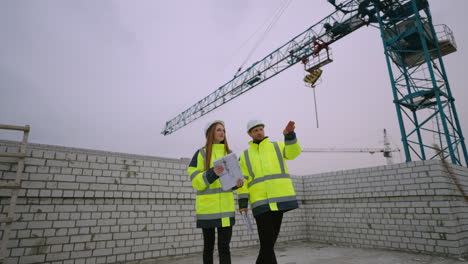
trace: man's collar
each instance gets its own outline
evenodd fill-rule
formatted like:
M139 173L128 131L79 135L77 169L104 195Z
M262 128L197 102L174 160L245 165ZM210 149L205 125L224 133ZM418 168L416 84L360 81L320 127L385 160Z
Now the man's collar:
M254 140L250 142L253 144L259 144L265 140L266 139L268 139L268 136L266 136L261 140L258 141Z

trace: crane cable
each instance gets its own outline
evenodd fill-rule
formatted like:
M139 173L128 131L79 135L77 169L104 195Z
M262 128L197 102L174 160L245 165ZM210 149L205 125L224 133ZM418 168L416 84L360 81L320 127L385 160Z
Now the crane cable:
M315 91L315 87L312 87L313 91L314 105L315 109L316 125L318 129L319 127L318 113L317 106L316 95Z
M281 6L276 10L272 20L266 29L262 34L260 38L256 43L252 49L248 54L247 58L246 58L238 69L235 75L237 75L242 69L247 62L251 57L255 51L260 45L276 23L293 0L284 0ZM264 26L268 20L264 23L264 24L255 31L241 46L242 47L259 32L260 29L264 27Z

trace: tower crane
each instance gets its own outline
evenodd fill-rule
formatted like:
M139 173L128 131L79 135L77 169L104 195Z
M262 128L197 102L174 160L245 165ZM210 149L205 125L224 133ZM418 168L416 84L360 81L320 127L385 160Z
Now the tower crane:
M384 145L383 147L371 148L304 148L303 147L302 152L330 152L353 153L368 153L372 154L377 153L383 153L383 155L386 160L386 164L389 165L393 164L392 153L395 152L399 152L400 150L401 149L391 147L387 136L386 129L383 130L384 136Z
M399 124L402 143L406 161L435 159L439 156L446 158L452 163L464 166L468 166L468 154L459 120L442 57L457 50L453 34L447 26L441 25L437 27L433 26L428 0L327 0L336 10L297 36L235 76L213 92L167 122L161 134L168 135L196 120L298 63L304 64L305 70L312 75L303 80L312 84L321 74L320 68L333 61L330 55L330 45L364 26L373 25L379 28L391 84L393 99ZM433 143L437 143L440 147L439 153L434 153Z

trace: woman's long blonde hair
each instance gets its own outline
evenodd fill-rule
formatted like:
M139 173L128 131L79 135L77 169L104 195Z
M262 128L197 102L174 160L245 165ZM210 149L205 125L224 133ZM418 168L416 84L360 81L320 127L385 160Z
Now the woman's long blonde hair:
M212 150L212 146L214 141L215 129L218 123L224 127L223 123L217 122L211 125L208 129L206 135L206 140L205 149L206 153L205 162L205 170L208 170L210 167ZM225 131L225 136L223 141L220 143L224 144L224 147L226 154L233 152L229 149L226 135Z

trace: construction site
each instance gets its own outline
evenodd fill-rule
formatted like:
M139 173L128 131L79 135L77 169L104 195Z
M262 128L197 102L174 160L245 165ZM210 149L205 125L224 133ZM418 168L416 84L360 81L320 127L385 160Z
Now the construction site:
M240 158L249 140L243 127L252 116L267 116L261 125L271 137L283 142L282 127L286 121L294 120L302 154L297 161L288 161L289 171L281 164L282 173L292 182L299 208L285 212L275 249L278 264L459 264L468 262L468 154L463 130L468 116L462 83L449 79L450 57L467 56L452 25L439 24L437 16L445 13L440 4L429 0L321 0L323 8L308 19L313 21L302 28L291 28L293 17L284 26L287 32L294 31L293 38L276 40L269 52L256 51L282 16L287 16L292 0L281 0L267 28L240 67L226 78L220 73L221 85L205 89L197 83L211 84L196 66L182 67L175 83L173 77L160 74L169 81L160 85L156 77L157 90L169 90L157 95L135 87L147 70L126 76L127 67L117 66L109 76L122 76L111 83L116 86L109 93L95 89L104 83L105 68L124 62L111 60L126 47L146 48L143 40L150 37L131 31L130 22L137 18L161 24L165 11L154 17L151 9L103 1L94 9L84 4L59 4L51 0L47 5L35 6L7 3L0 16L17 23L17 30L5 33L13 39L4 49L18 52L10 61L11 67L0 65L0 78L19 85L15 88L2 90L0 121L0 263L16 264L37 263L72 264L105 263L203 263L204 235L196 225L196 198L199 193L191 181L195 176L189 169L199 152L192 153L208 141L208 127L202 128L209 120L223 119L223 145L228 141ZM22 63L39 58L45 50L23 44L37 24L38 34L73 45L48 48L45 56L89 44L67 40L82 34L102 42L109 50L89 50L90 57L103 53L108 59L106 67L98 68L78 53L73 61L89 70L90 79L77 83L56 77L44 86L33 86L39 79L15 78ZM230 244L232 263L255 263L260 246L259 233L253 213L241 215L237 206ZM327 72L344 54L331 49L347 49L349 45L338 46L363 31L370 31L380 42L367 45L380 49L380 65L366 65L367 58L351 58L357 65L346 64L340 79ZM388 93L378 94L340 90L329 83L331 78L349 85L356 78L367 80L355 86L377 86ZM24 106L40 101L28 115L9 110L22 105L13 94L23 93L28 85L45 91L24 99ZM174 46L170 59L186 63L186 56L225 57L195 51L199 45L194 34L193 46L182 51ZM55 75L62 67L51 58L50 67L34 67L42 76ZM101 20L98 10L112 10L112 15L121 14L118 31L105 23L116 18L108 14ZM144 62L145 52L135 50L128 57L130 63ZM306 92L284 91L284 83L297 82ZM382 69L365 77L357 76L361 67ZM209 22L216 32L234 24ZM63 29L52 14L47 21L48 12L64 15ZM19 21L37 8L37 20ZM46 87L54 82L71 87L50 90ZM72 8L83 11L83 17L66 15ZM91 88L81 95L73 85ZM451 75L462 80L465 68ZM85 27L81 23L86 17L96 18ZM277 148L278 159L282 162L287 156ZM163 129L156 132L150 124L155 121ZM165 31L155 42L172 37ZM32 50L28 56L19 56L23 48ZM174 22L173 29L188 27L191 21L182 26ZM240 189L233 192L236 201L241 199ZM219 263L216 244L213 263ZM98 35L99 30L113 32L108 35ZM210 14L217 18L219 5ZM249 229L245 216L254 224ZM53 36L54 29L65 34ZM283 140L288 144L286 127ZM108 103L120 99L116 106ZM342 161L332 158L337 153ZM247 123L247 135L252 130ZM169 83L175 87L161 87Z

